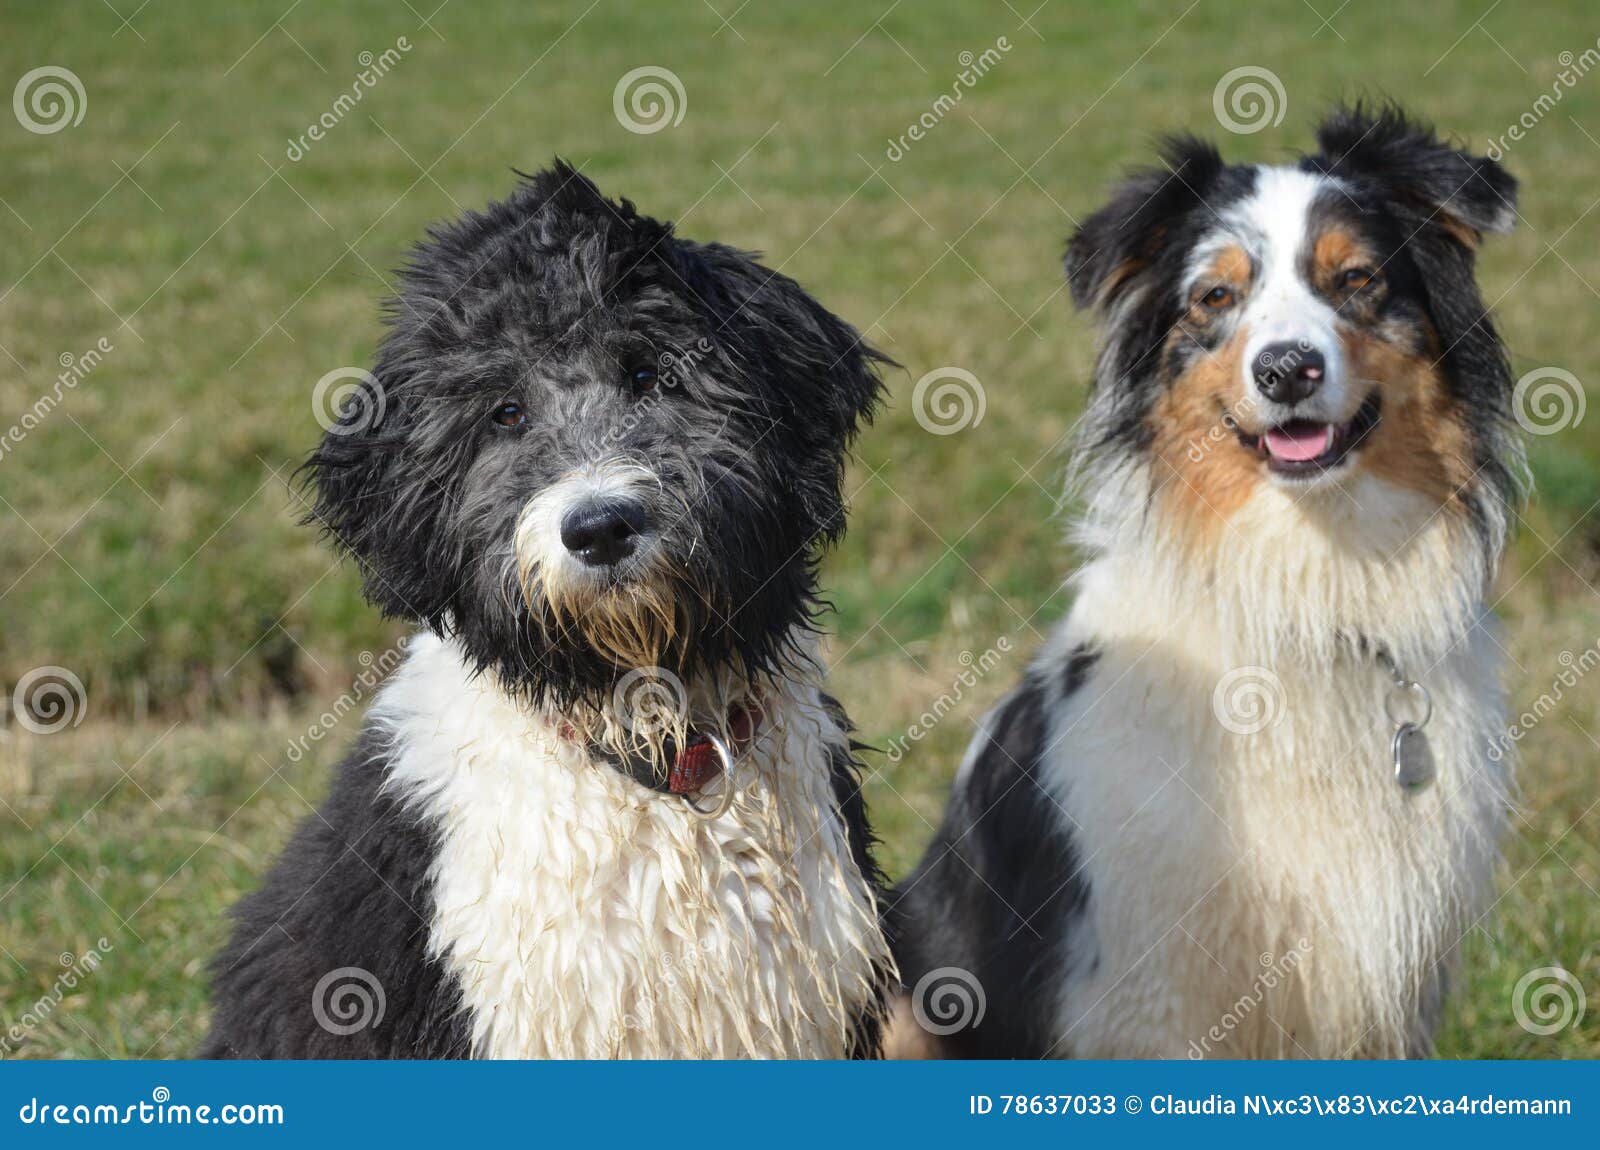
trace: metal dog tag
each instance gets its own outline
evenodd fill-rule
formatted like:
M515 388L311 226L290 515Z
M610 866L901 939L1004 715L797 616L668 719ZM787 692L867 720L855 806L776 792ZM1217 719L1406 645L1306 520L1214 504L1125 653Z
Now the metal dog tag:
M1397 725L1393 736L1392 749L1396 781L1406 791L1415 792L1426 788L1434 779L1436 772L1435 760L1429 744L1422 730L1415 724L1407 722Z

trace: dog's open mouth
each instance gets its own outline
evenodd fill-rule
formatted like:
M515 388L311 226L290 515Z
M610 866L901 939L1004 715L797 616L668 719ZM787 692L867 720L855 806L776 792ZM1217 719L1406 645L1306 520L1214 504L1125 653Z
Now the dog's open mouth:
M1286 475L1302 475L1326 471L1339 466L1366 438L1380 422L1379 399L1375 393L1367 398L1351 421L1340 424L1294 419L1258 434L1235 429L1241 444L1264 459L1270 471Z

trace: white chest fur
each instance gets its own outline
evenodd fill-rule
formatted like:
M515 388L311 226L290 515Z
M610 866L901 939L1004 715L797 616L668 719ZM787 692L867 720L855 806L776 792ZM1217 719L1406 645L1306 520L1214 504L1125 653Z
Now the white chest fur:
M1406 624L1428 617L1444 590L1414 571L1395 570L1392 586L1370 586L1330 561L1311 573L1328 584L1306 586L1330 608L1325 642L1296 645L1293 626L1273 626L1290 608L1244 594L1230 602L1172 602L1148 560L1130 568L1106 557L1082 574L1080 596L1042 658L1060 664L1084 642L1102 654L1089 678L1052 720L1046 776L1079 850L1091 895L1087 921L1074 924L1073 951L1098 957L1061 986L1061 1048L1083 1056L1210 1057L1400 1056L1425 1050L1444 990L1443 977L1462 938L1488 905L1509 786L1506 767L1487 756L1502 704L1493 638L1481 628L1462 628L1457 641L1406 668L1426 683L1436 707L1427 732L1439 773L1428 789L1408 794L1394 780L1383 700L1390 680L1370 655L1333 640L1335 621L1403 651L1429 642L1431 628ZM1228 572L1210 587L1249 588L1249 572ZM1365 590L1341 602L1328 591L1342 579ZM1284 587L1282 572L1272 572L1268 595Z
M764 733L741 764L741 793L729 813L710 823L693 817L679 797L652 794L586 754L484 680L472 680L452 647L425 636L385 690L373 713L392 738L391 784L439 826L442 844L434 872L434 910L429 946L457 978L472 1021L474 1052L481 1057L838 1057L845 1053L850 1025L875 995L874 968L889 965L872 894L854 861L833 807L828 755L845 737L824 711L813 687L787 683L767 701Z

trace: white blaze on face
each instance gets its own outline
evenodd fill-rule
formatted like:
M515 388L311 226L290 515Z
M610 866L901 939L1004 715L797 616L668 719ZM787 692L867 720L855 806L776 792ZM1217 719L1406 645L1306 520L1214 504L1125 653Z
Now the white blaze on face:
M1313 398L1302 404L1296 415L1336 422L1350 419L1358 404L1347 376L1335 309L1318 296L1306 278L1313 243L1312 208L1318 196L1336 186L1330 178L1286 167L1259 167L1254 194L1224 212L1223 221L1239 237L1257 263L1259 270L1245 301L1239 322L1247 344L1241 362L1246 393L1263 400L1253 376L1265 351L1278 343L1321 353L1326 363L1324 380Z
M636 495L653 488L656 479L646 468L630 464L602 464L572 473L546 489L528 503L519 518L515 538L515 546L519 570L525 573L538 570L546 584L564 581L587 582L594 574L568 551L561 538L561 524L566 515L576 508L608 498Z

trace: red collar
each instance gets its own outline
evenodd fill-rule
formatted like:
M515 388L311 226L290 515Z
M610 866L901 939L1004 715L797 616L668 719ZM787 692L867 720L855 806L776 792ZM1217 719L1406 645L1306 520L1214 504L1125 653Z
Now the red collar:
M668 751L671 763L665 778L661 777L653 761L638 755L619 756L613 752L596 747L593 752L624 774L650 790L684 796L695 796L722 773L721 759L710 736L704 731L692 728L682 746L675 748L669 740ZM759 701L753 699L729 709L725 726L728 748L735 760L743 757L760 733L764 717ZM560 727L562 735L569 739L577 739L577 730L564 721Z
M668 774L667 789L673 794L690 795L697 793L718 776L722 770L720 758L710 738L702 732L691 731L687 742L678 750ZM741 757L750 746L758 732L762 715L758 706L741 704L728 712L727 721L729 748L735 758Z

